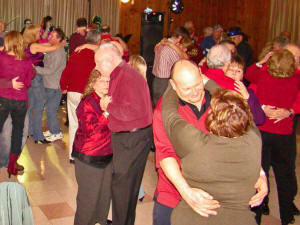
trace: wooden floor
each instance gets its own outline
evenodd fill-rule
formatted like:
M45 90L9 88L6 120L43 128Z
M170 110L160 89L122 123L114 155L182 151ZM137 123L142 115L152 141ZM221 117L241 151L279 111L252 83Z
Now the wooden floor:
M59 114L61 127L64 135L63 139L52 143L48 145L36 144L29 138L24 148L19 161L25 168L24 174L10 179L12 181L16 181L24 185L26 189L32 209L34 217L35 225L72 225L76 208L76 200L77 186L74 174L74 166L68 162L68 129L63 124L66 112L64 107L61 107ZM153 203L152 198L157 181L157 177L154 166L154 153L151 152L149 155L142 184L145 190L146 194L144 201L138 203L136 217L136 225L152 225L152 215ZM271 216L263 216L263 225L280 225L276 190L274 177L271 173L270 182L271 186L270 201ZM5 167L0 170L0 182L9 180L6 171ZM298 180L300 184L300 157L298 154L297 159L297 168ZM300 208L300 195L298 193L295 203ZM296 217L296 225L300 225L300 217ZM297 137L297 142L299 142L298 149L300 149L300 133ZM47 125L44 120L45 130Z

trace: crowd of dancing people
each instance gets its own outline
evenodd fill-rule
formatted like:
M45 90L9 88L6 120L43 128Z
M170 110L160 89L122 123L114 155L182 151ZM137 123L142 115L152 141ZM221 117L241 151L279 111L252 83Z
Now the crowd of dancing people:
M285 31L264 46L256 62L247 36L240 27L232 27L226 30L220 25L203 28L203 35L198 36L193 22L189 21L174 30L170 37L162 39L154 48L153 70L147 72L147 64L142 56L130 54L130 49L122 38L111 35L109 26L88 25L86 18L79 18L76 22L77 28L68 40L62 29L55 26L51 17L46 15L40 25L34 25L30 19L25 19L22 31L5 31L5 21L0 19L0 115L1 149L0 160L1 166L6 166L9 177L26 172L26 168L17 162L28 137L36 144L46 145L63 138L57 115L59 110L62 95L66 95L69 139L69 162L74 165L76 179L78 186L74 224L79 225L109 224L118 225L134 225L137 200L142 199L144 192L141 183L150 149L155 150L155 162L158 178L154 195L153 225L201 224L210 225L260 225L262 216L270 214L268 197L269 191L269 170L273 168L277 188L281 225L293 224L300 213L294 202L297 192L297 181L295 172L296 148L296 116L300 111L300 47L290 42L290 32ZM44 109L46 113L48 131L44 129L42 121ZM110 204L112 204L112 221L107 220ZM153 82L149 80L149 73L153 78Z

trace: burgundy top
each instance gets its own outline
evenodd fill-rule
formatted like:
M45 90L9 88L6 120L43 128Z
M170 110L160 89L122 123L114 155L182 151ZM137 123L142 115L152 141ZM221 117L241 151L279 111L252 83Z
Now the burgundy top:
M108 126L112 132L129 131L135 128L143 128L149 126L152 122L152 105L148 85L145 79L133 68L130 65L123 61L114 69L110 76L110 84L109 91L108 95L112 97L112 102L108 106L107 110L109 113L109 121Z
M77 129L73 145L73 150L72 155L82 161L98 166L105 165L111 160L112 156L112 149L110 135L111 137L111 132L108 128L107 124L108 122L107 118L103 115L103 111L100 107L100 98L94 91L92 94L82 99L78 106L76 110L78 121L78 129Z
M85 87L87 83L89 76L91 72L95 66L94 57L94 51L87 49L83 49L82 51L78 52L74 52L70 57L66 66L66 67L62 73L60 81L60 86L61 90L66 90L70 92L74 92L83 93Z
M30 50L30 48L31 44L26 48L25 53L27 57L27 58L31 59L32 63L34 66L38 66L42 67L44 66L43 62L44 54L41 52L37 52L36 54L32 54Z
M265 64L262 68L258 68L254 63L252 66L248 67L246 74L246 79L252 83L256 84L257 86L256 94L259 100L262 105L269 105L281 108L290 109L296 104L300 105L300 102L296 102L299 91L300 83L300 71L298 70L295 71L293 76L286 78L276 78L270 75L267 70L267 66ZM289 117L282 120L277 123L274 123L275 120L271 120L267 117L265 124L258 127L261 130L266 132L279 134L286 135L291 134L293 130L293 118Z
M223 71L222 69L213 69L209 68L205 69L206 64L205 63L201 69L202 73L208 77L210 79L214 80L217 84L226 89L233 90L234 90L234 80L231 78L226 76Z
M164 159L170 157L175 158L180 167L180 159L177 155L165 131L164 126L162 120L161 109L161 105L162 99L161 97L157 103L154 113L153 120L153 127L154 141L156 149L155 155L156 161L156 166L158 174L158 180L156 188L154 195L156 199L156 201L166 206L173 208L177 205L181 198L180 194L174 186L169 180L164 173L160 166L160 162ZM189 104L178 104L178 112L188 123L192 124L197 128L206 133L208 133L205 123L210 106L210 100L208 95L206 94L202 104L201 111L198 116Z
M71 55L77 47L86 43L86 32L84 36L78 33L73 33L70 38L69 45L69 55Z
M15 59L15 56L9 55L4 52L0 51L0 78L5 78L9 80L10 80L18 76L19 76L18 82L19 81L24 83L24 87L20 90L16 90L11 87L9 88L0 88L0 97L16 100L26 100L28 99L27 90L30 86L31 85L31 81L35 75L35 71L32 65L31 60L27 58L22 60L19 60Z

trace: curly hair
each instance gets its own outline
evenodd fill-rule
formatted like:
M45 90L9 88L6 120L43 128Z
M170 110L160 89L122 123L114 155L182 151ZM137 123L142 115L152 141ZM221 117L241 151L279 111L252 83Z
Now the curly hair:
M241 95L233 91L228 90L220 88L215 93L212 97L211 102L211 109L208 114L206 121L206 126L209 131L215 135L220 136L232 138L241 136L253 126L253 117L250 111L247 101L243 99Z
M83 93L82 98L84 98L90 95L94 90L94 85L97 80L97 79L101 77L101 73L97 70L93 69L90 74L88 81Z
M296 64L295 63L295 59L292 53L289 51L285 49L284 50L280 50L276 51L268 61L267 64L268 65L267 68L268 72L274 77L279 78L284 78L291 77L293 74L294 73Z

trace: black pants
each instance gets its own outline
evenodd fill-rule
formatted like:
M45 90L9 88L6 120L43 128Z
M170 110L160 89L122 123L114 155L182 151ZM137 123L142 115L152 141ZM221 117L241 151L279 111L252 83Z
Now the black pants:
M27 111L27 101L17 100L8 99L0 97L0 132L2 132L3 126L10 113L12 120L12 127L11 146L10 153L15 154L20 154L22 149L21 150L22 142L23 130L24 126L25 118Z
M113 166L112 189L112 213L113 225L134 225L135 219L135 213L139 190L141 183L147 159L151 145L152 132L152 128L150 127L131 133L113 133L111 137L113 149Z
M173 209L173 208L166 206L155 201L154 203L153 214L153 225L171 225L171 216Z
M295 196L297 192L297 181L295 171L296 148L295 140L293 135L284 135L274 134L266 132L261 132L262 136L263 145L262 154L262 166L268 178L269 176L269 170L272 165L274 173L277 186L279 205L281 221L285 221L292 216L291 209L292 211L292 204Z
M110 162L106 167L102 168L97 168L83 162L75 158L75 174L78 185L78 191L76 200L77 204L77 208L75 214L74 225L94 225L97 223L106 224L107 217L109 212L109 208L111 199L111 190L112 168L112 163Z
M169 78L162 78L154 77L152 86L153 90L153 104L156 105L156 104L159 99L164 93L168 86L169 80Z

